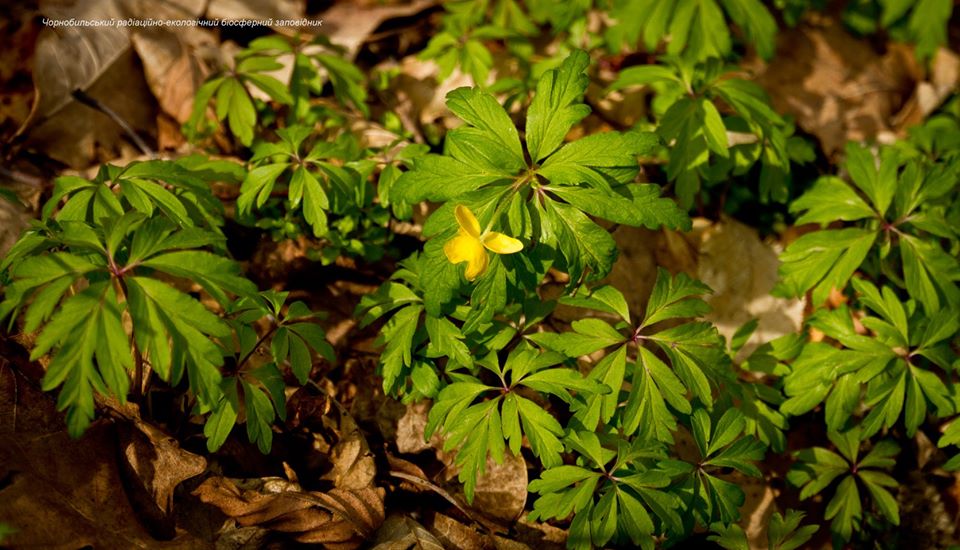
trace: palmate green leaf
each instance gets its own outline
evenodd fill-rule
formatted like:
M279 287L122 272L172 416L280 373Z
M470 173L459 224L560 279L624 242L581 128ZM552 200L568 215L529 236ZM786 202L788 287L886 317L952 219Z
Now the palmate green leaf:
M458 418L458 423L449 433L449 438L444 446L445 450L451 450L457 445L462 444L457 453L456 463L463 466L458 478L464 485L464 493L468 502L472 502L477 478L484 473L488 454L492 455L496 463L503 463L505 447L498 402L494 400L485 402L467 409Z
M402 306L421 301L418 295L407 286L393 281L388 281L382 285L375 291L362 297L353 315L360 319L360 327L363 328L390 312Z
M825 519L832 519L831 528L833 532L839 535L845 540L849 540L854 529L859 530L860 521L862 517L862 507L859 492L853 476L847 476L840 483L833 498L829 502L825 512Z
M33 295L33 301L27 310L25 331L34 332L41 323L48 319L62 296L77 279L102 267L84 258L67 252L57 252L52 254L40 256L33 256L17 261L15 254L6 260L15 262L10 274L14 281L5 288L4 299L0 304L0 321L24 306Z
M896 525L900 522L896 501L884 487L895 487L899 484L891 477L878 469L891 469L896 462L893 458L899 451L898 445L891 440L879 441L866 456L858 460L861 435L859 427L842 434L829 431L828 436L843 456L819 447L802 450L795 455L800 461L789 472L788 479L793 485L802 486L800 498L805 499L821 492L839 477L843 476L838 485L835 493L827 505L825 519L832 519L831 530L843 540L848 542L854 530L859 530L863 507L857 479L866 487L873 503L888 521Z
M234 379L228 378L221 383L222 390L221 395L204 425L204 435L207 439L207 448L210 453L216 452L225 442L236 423L240 409L237 385Z
M750 550L750 546L746 534L740 526L736 524L725 524L721 522L715 522L709 526L712 532L708 539L726 550Z
M251 97L242 82L237 78L226 78L217 90L216 99L216 110L218 119L227 121L231 132L243 146L250 146L253 140L254 130L256 123L256 110Z
M306 384L313 366L313 360L311 350L319 354L332 363L336 360L333 348L326 340L324 331L319 325L308 322L289 322L283 321L273 336L271 343L271 353L276 364L281 365L288 361L293 372L301 384Z
M483 132L486 136L503 144L513 157L513 161L520 165L525 164L523 152L517 130L513 122L499 103L493 96L477 88L463 88L455 89L446 95L446 106L457 116L473 127Z
M723 371L719 367L729 360L723 350L723 340L714 326L706 322L697 322L678 326L647 337L658 345L670 360L674 371L688 389L707 406L712 405L713 401L710 379Z
M132 209L151 217L157 209L169 220L182 227L198 226L214 229L222 224L223 204L213 196L200 168L195 171L181 163L161 160L130 162L126 167L103 165L93 182L76 176L64 176L56 180L53 194L43 207L43 218L65 221L83 221L96 224L107 218L115 218Z
M575 408L576 418L585 429L595 429L600 422L608 423L615 413L620 401L620 390L623 385L627 365L626 346L620 346L616 350L605 355L592 369L588 375L588 380L594 380L606 386L610 390L605 394L599 393L587 396L583 405Z
M464 341L465 337L460 328L445 317L425 316L425 325L429 339L425 356L433 358L448 356L450 361L456 365L472 369L474 365L474 359L467 345Z
M693 59L704 59L710 57L722 58L729 54L732 48L730 33L720 8L714 0L680 0L676 5L668 29L671 40L667 46L668 53L677 54L685 53Z
M465 493L471 498L477 475L481 473L488 452L498 463L502 462L505 444L509 444L510 451L518 455L524 436L535 454L547 468L561 465L563 428L556 419L539 404L515 391L521 385L538 392L555 395L568 402L572 401L571 391L587 395L609 391L606 387L594 380L584 378L576 371L564 366L553 367L565 358L561 355L549 352L541 353L528 346L515 348L501 369L494 352L480 364L501 378L502 387L488 386L471 375L457 375L454 382L440 391L429 414L425 432L427 438L441 426L447 437L445 449L459 447L456 463L465 465L460 478L465 484ZM486 439L478 444L477 439Z
M699 281L692 279L682 271L672 278L664 268L658 268L656 280L648 302L641 328L650 326L658 322L670 319L696 317L706 313L710 310L706 303L696 297L712 292L708 286Z
M377 340L378 345L387 344L381 355L380 365L384 391L388 393L393 393L400 387L401 377L405 370L412 366L412 353L414 337L417 331L420 315L423 311L423 306L418 304L410 304L397 311L384 326Z
M538 83L536 94L527 113L526 126L526 141L528 151L533 162L538 163L557 149L572 126L585 117L590 111L589 107L581 102L590 79L584 73L590 61L587 53L576 49L559 67L544 74Z
M446 201L488 185L509 180L501 171L480 171L466 162L453 157L429 154L413 160L413 169L403 173L393 185L390 197L391 201L414 204L423 200L438 202Z
M743 30L747 37L757 50L757 54L764 59L768 60L772 58L776 49L775 39L777 31L776 20L760 0L721 0L722 5L732 20Z
M643 437L649 437L668 444L673 443L673 433L677 426L675 417L668 408L667 404L682 413L689 414L691 409L687 396L687 391L680 379L655 355L645 347L640 347L634 368L631 389L623 414L623 430L629 434L638 433Z
M612 182L623 184L632 182L639 170L637 157L652 157L659 147L659 140L654 133L633 132L621 133L613 131L593 134L564 145L548 157L537 172L553 184L576 185L583 183L600 190L609 190Z
M630 322L630 314L628 305L624 296L621 292L611 285L602 285L592 289L581 288L574 296L567 295L560 298L560 303L569 306L588 308L609 313L619 316L623 321Z
M943 302L952 307L960 306L960 288L957 284L960 279L960 263L955 256L947 254L937 243L904 234L900 240L900 250L902 258L904 278L908 292L920 301L928 311L936 311L941 308Z
M853 221L877 216L876 212L848 185L840 179L832 176L825 176L818 179L812 188L799 198L793 201L790 206L791 212L806 211L797 219L796 224L816 223L828 224L838 220Z
M217 402L220 395L220 383L221 377L219 369L223 362L223 357L218 346L211 338L224 340L230 337L229 326L193 298L157 280L145 277L125 277L130 314L134 324L134 337L140 350L160 377L172 384L177 384L186 369L191 388L196 392L201 404L211 406ZM135 330L139 326L144 330Z
M336 97L344 105L350 103L366 116L369 116L369 109L366 103L367 95L363 74L354 64L338 56L325 54L318 54L313 56L314 60L326 69Z
M878 167L873 152L868 148L851 142L845 147L846 157L845 165L850 175L851 180L866 196L875 210L881 217L886 215L897 188L897 171L902 161L894 154L882 154ZM838 188L836 192L845 193Z
M118 302L115 290L108 281L93 284L64 301L37 339L30 358L34 361L56 347L56 352L49 364L43 380L43 390L47 391L62 386L57 406L59 410L67 409L67 427L71 437L80 437L94 417L94 392L109 393L124 401L129 387L129 371L133 366L133 360L121 320L123 309Z
M842 289L856 269L862 264L876 239L876 232L857 228L818 231L804 235L789 245L781 255L780 280L773 293L784 296L799 296L812 288L812 303L819 304L824 302L832 288Z
M807 542L820 528L816 525L805 525L801 527L800 524L805 514L800 511L789 509L784 517L778 512L774 512L770 519L768 526L768 547L772 550L795 550Z
M652 229L667 227L679 229L689 226L689 219L672 200L660 197L660 188L652 184L629 184L604 190L581 187L551 187L548 192L590 215L613 222L636 227L642 226Z
M546 201L543 223L549 224L550 239L544 239L558 248L563 260L563 267L574 282L584 279L588 281L600 279L608 273L617 257L618 250L615 242L608 232L597 225L576 208L554 201Z
M590 548L606 545L619 533L625 535L636 545L645 548L653 548L652 535L666 530L666 525L680 525L680 519L675 510L678 504L673 495L660 491L671 482L665 473L649 467L654 463L648 461L662 456L661 451L644 446L642 440L632 444L620 439L616 451L601 447L600 441L593 432L574 432L567 437L567 444L583 457L577 463L590 462L582 465L560 465L543 471L540 478L531 482L529 491L540 494L528 519L566 518L572 511L574 515L567 547ZM658 518L658 523L654 524L652 517Z
M262 165L250 171L244 180L240 190L240 196L236 202L241 213L249 213L255 208L261 208L269 198L279 176L291 166L286 162Z
M528 335L528 339L548 349L562 353L570 357L578 357L589 354L607 347L625 342L626 338L615 329L604 321L594 318L586 318L572 322L573 333L557 333L541 332Z
M704 113L699 103L689 98L681 98L670 107L660 120L659 131L665 142L671 144L671 153L666 169L668 178L677 182L676 192L682 207L689 208L700 185L700 170L705 167L709 159L710 148L706 136L706 124L704 120Z
M240 275L239 265L234 261L212 253L199 250L182 250L156 255L142 262L142 266L151 268L182 278L195 281L222 304L228 303L227 292L239 296L252 296L256 291L256 286L250 281Z
M185 125L187 137L193 139L199 135L209 102L215 98L215 107L216 119L220 121L226 120L232 133L242 145L249 147L252 143L257 120L256 108L246 87L248 83L266 93L273 100L283 104L291 104L293 100L287 87L272 76L264 73L283 67L270 57L254 56L239 60L234 75L215 78L202 85L195 97L193 110L190 118Z
M245 402L247 435L250 441L256 443L262 454L269 454L272 444L272 425L276 416L271 399L261 389L241 380Z
M726 524L739 520L739 509L745 499L744 493L738 485L717 477L723 468L733 468L747 475L760 477L761 473L753 463L763 459L765 446L750 436L743 435L745 421L741 412L734 408L726 409L714 426L709 413L700 407L690 417L691 431L700 453L699 467L687 469L681 473L684 477L679 487L681 491L691 494L690 511L700 522L708 525L718 520Z
M539 457L546 468L562 464L560 454L564 448L559 438L563 435L563 429L557 420L538 405L528 399L512 394L517 402L517 407L524 433L527 437L534 454Z

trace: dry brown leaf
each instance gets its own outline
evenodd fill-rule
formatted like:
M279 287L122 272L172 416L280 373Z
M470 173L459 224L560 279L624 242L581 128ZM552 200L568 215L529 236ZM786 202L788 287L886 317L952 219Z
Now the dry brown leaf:
M390 88L381 93L379 99L399 117L405 128L415 136L417 142L424 143L423 126L439 120L444 127L453 127L462 123L447 109L445 99L448 92L463 86L472 86L473 82L470 76L456 70L443 82L437 82L438 66L434 62L421 60L414 56L407 56L399 64L391 59L376 66L377 71L399 70L399 74L391 80Z
M39 99L30 117L18 131L27 135L27 145L71 166L80 167L99 161L113 160L127 145L127 137L116 123L101 112L76 102L71 95L74 90L81 90L102 103L137 131L154 134L156 122L156 103L144 75L144 64L148 65L148 74L162 67L149 67L148 62L156 61L156 56L146 55L142 64L131 47L130 28L116 26L102 27L66 26L44 28L37 39L33 79ZM40 12L49 18L99 20L136 18L175 19L196 17L199 13L195 4L170 0L155 3L144 0L106 0L95 2L73 2L62 0L47 0L41 3ZM161 103L169 106L182 100L174 91L159 87ZM174 41L177 37L172 32L157 31ZM176 106L176 117L184 107Z
M2 257L13 245L19 237L21 232L26 228L33 217L26 210L23 206L14 203L8 200L0 198L0 257Z
M442 442L436 434L437 442L427 442L424 438L425 429L431 402L425 401L420 402L406 405L405 411L397 422L396 435L396 441L398 452L405 454L415 454L437 446Z
M205 481L194 492L202 501L218 508L226 515L244 527L257 526L290 535L299 542L321 544L326 548L347 550L359 547L363 541L369 539L384 520L383 491L372 487L355 490L334 489L326 493L302 491L297 484L287 482L272 488L276 492L267 492L263 489L240 489L231 481L222 477L214 477Z
M372 550L406 550L413 548L420 550L444 550L443 546L438 539L420 524L408 516L401 514L391 514L377 532Z
M96 421L79 441L71 439L65 431L63 416L56 412L54 398L37 390L33 382L18 374L3 357L12 357L5 350L0 359L0 479L6 480L0 492L0 521L17 529L5 542L10 546L73 550L77 548L196 548L204 543L184 533L172 541L162 542L154 539L139 522L123 488L123 482L117 466L118 449L115 425L108 421Z
M206 10L206 16L210 19L223 19L227 20L248 19L262 20L267 19L299 19L304 17L305 2L298 0L210 0ZM286 30L290 32L297 29L289 27L278 27L277 30ZM306 27L302 30L308 31L314 27Z
M120 424L118 440L121 452L120 470L128 496L141 520L157 538L172 538L175 534L175 518L173 514L174 489L183 481L203 473L206 468L206 459L182 449L177 441L157 428L136 419L131 424Z
M0 19L0 35L5 37L5 45L0 51L0 143L9 144L28 118L37 100L31 76L37 37L43 27L41 21L36 18L29 4L30 3L7 3L5 17Z
M922 72L911 47L891 42L883 54L878 54L869 42L854 36L844 28L837 15L817 14L795 28L782 30L777 37L781 50L789 49L790 55L779 56L775 62L767 66L757 66L757 82L766 89L777 112L793 115L801 128L817 137L828 156L840 151L848 140L871 140L883 133L893 131L891 120L904 106Z
M472 507L490 517L508 522L513 522L523 513L527 499L527 486L529 482L526 461L521 457L506 451L503 464L497 464L492 458L488 458L485 473L478 477Z
M368 5L361 2L338 2L322 14L323 24L319 31L333 43L346 48L348 58L353 58L370 35L386 20L401 17L409 17L425 10L437 4L437 0L415 0L409 3L395 4L376 4Z
M455 548L461 550L481 550L485 548L486 537L473 528L466 525L449 516L439 513L434 513L428 525L430 530L443 544L447 548Z
M181 124L188 120L192 112L194 95L204 76L196 59L191 53L192 48L198 47L202 42L212 46L214 42L212 32L198 28L190 28L174 32L161 28L145 28L135 30L130 38L137 54L143 63L146 80L162 111Z
M525 544L530 547L540 550L562 550L566 548L567 530L544 523L529 521L525 517L521 517L513 527L517 534L514 539Z
M907 103L895 117L894 126L901 135L908 127L922 123L924 119L939 107L951 94L955 92L960 81L960 57L952 51L945 48L940 48L931 61L931 69L928 81L918 82L913 94Z
M755 230L731 218L725 218L701 232L696 276L715 291L704 298L713 310L704 317L716 325L721 334L729 339L739 327L754 318L758 320L758 326L741 353L748 354L757 346L781 336L798 331L802 322L804 304L803 300L778 298L769 294L778 280L779 259L776 250L761 241Z
M321 478L332 481L336 487L344 489L361 489L372 485L376 470L373 454L370 450L365 438L351 415L338 403L338 402L333 401L340 413L339 428L339 439L332 449L330 456L333 468Z

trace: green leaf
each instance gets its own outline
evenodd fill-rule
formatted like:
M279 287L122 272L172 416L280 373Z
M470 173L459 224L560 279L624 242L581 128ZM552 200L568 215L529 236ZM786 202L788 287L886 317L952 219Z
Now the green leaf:
M960 289L955 282L960 280L960 263L955 256L948 255L937 243L904 234L900 239L900 249L902 257L904 277L908 292L923 304L928 311L932 312L941 309L941 300L954 307L960 304Z
M525 163L519 135L513 123L503 108L493 96L477 88L464 88L454 90L447 94L446 101L447 107L456 115L469 124L483 131L486 135L503 143L512 154L517 165L524 165Z
M275 418L274 408L269 397L258 388L253 386L246 382L242 382L244 392L247 432L249 440L256 443L262 454L268 454L272 445L272 425Z
M718 522L710 526L713 533L707 538L726 550L751 550L745 533L739 525L735 524L726 525L722 523Z
M142 262L143 266L197 282L223 305L228 303L226 292L241 296L253 296L256 292L256 287L252 282L240 275L240 266L232 260L209 252L198 250L183 250L157 255Z
M538 405L528 399L521 397L517 397L519 415L523 426L523 430L530 442L531 448L536 456L540 458L545 468L559 465L562 463L560 455L563 449L563 445L558 438L563 435L563 430L558 421Z
M336 97L343 104L350 103L366 116L369 116L369 109L366 103L367 93L364 83L363 73L353 64L348 61L337 56L322 54L317 54L312 57L326 69Z
M837 220L853 221L876 216L872 208L863 201L852 188L840 179L832 176L825 176L818 179L810 190L791 203L790 208L791 212L807 211L796 220L797 225L811 223L830 224Z
M423 311L423 305L411 304L397 311L384 326L377 341L378 345L387 344L381 356L381 374L383 378L383 387L385 392L390 393L396 391L400 377L412 364L412 355L413 339L417 329L419 316Z
M611 189L609 180L613 179L620 183L629 183L633 181L638 171L637 156L651 157L659 147L659 141L655 134L635 132L622 133L616 132L605 132L590 135L564 145L544 162L538 173L554 184L575 185L585 183L594 188L605 190Z
M850 539L853 530L859 528L862 511L859 493L853 476L848 476L841 481L834 496L828 504L825 513L825 519L832 519L831 529L837 533L846 541Z
M642 328L664 320L677 318L696 317L707 313L709 309L705 302L694 297L712 292L710 288L701 282L692 279L681 271L673 278L664 268L658 268L656 281L648 302Z
M876 232L857 228L845 228L847 229L818 231L804 235L789 245L781 255L780 280L774 292L780 295L799 296L813 288L812 300L814 304L820 304L824 302L832 288L843 289L851 276L860 266L865 259L876 238Z
M413 169L403 173L392 187L390 201L401 202L412 204L425 200L444 202L491 184L508 180L501 171L481 171L466 162L448 156L426 155L413 160Z
M624 380L626 369L626 346L620 346L614 351L605 355L591 370L587 378L603 384L610 390L604 394L598 393L586 397L586 403L576 409L576 416L584 427L589 430L595 429L600 422L608 423L615 413L620 400L620 391Z
M550 226L564 260L566 269L573 281L577 281L586 275L586 280L596 280L606 275L612 267L618 252L616 244L609 233L591 221L583 213L572 207L558 202L548 201L544 212L546 221Z
M805 544L820 528L816 525L806 525L800 528L800 524L805 514L800 511L789 509L784 517L778 512L773 513L768 524L768 547L774 550L794 550Z
M254 207L261 208L269 198L279 176L289 167L289 163L268 164L255 168L248 173L243 182L237 204L240 212L246 214L251 212Z
M207 450L212 453L217 451L224 443L235 425L239 409L239 400L236 382L233 378L224 380L221 397L204 424L204 434L207 439Z
M35 360L52 348L57 347L43 379L43 390L48 391L62 385L57 405L59 410L67 409L67 427L71 437L80 437L94 417L94 391L112 394L124 401L129 384L129 371L133 363L121 322L122 307L118 302L114 288L107 281L93 284L65 301L38 337L30 359Z
M219 366L224 362L220 349L210 338L227 339L230 335L229 327L196 300L159 281L144 277L126 277L130 313L134 326L144 327L146 330L134 330L134 336L138 347L161 378L173 384L177 384L185 368L188 375L191 387L198 395L202 404L213 405L220 397L220 377Z
M560 146L571 127L585 117L591 110L581 102L589 81L584 73L589 63L589 57L584 51L576 50L569 55L558 69L551 70L544 74L538 82L536 94L528 110L526 122L526 140L531 159L537 163L551 154Z

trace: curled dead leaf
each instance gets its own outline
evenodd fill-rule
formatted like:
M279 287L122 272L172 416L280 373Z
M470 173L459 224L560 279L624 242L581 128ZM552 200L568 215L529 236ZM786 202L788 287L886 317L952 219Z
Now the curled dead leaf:
M201 501L216 507L243 527L257 526L292 536L297 542L319 544L334 550L350 550L358 547L366 540L370 539L384 520L383 490L371 487L356 490L334 489L326 493L304 491L296 484L288 482L279 487L272 487L277 492L267 492L262 489L241 489L228 478L214 477L207 480L194 491Z
M176 440L155 427L135 419L132 423L118 423L118 438L121 452L120 471L127 494L138 516L151 533L158 539L171 539L176 533L173 505L174 490L181 482L200 474L206 469L206 459L182 449Z

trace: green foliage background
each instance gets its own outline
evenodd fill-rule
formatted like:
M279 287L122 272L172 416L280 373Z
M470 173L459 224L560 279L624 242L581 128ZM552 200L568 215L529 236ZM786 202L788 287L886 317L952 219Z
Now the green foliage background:
M810 182L791 175L817 156L812 143L772 108L763 89L736 74L735 62L746 49L773 60L779 25L793 25L823 2L796 0L651 0L573 1L466 0L446 3L441 27L419 55L439 64L441 80L459 68L477 83L448 93L446 107L464 123L430 144L401 138L384 148L363 148L346 116L372 117L364 74L329 43L271 36L252 40L232 68L202 85L185 132L202 151L214 131L231 137L243 161L214 160L206 155L102 167L95 179L61 176L35 224L3 259L1 316L12 330L37 334L32 359L48 358L44 390L58 390L71 435L80 436L96 415L96 395L139 400L151 377L185 393L214 453L239 424L265 454L286 411L284 387L309 383L316 359L337 360L313 311L279 291L259 291L230 257L225 220L261 229L275 239L307 238L318 244L311 259L328 266L342 256L397 267L355 310L360 327L380 326L382 391L404 402L432 401L425 437L440 433L455 458L468 502L489 459L523 454L537 471L529 519L565 525L570 548L671 546L705 530L723 548L747 548L740 511L746 497L737 479L764 476L763 462L778 453L790 457L789 490L802 501L821 494L835 546L872 540L898 526L896 456L921 430L947 450L946 469L960 469L960 397L956 384L960 338L960 222L957 99L896 144L848 144L843 163ZM788 245L781 258L779 297L807 297L811 312L802 330L737 356L757 324L748 322L728 343L704 317L710 287L660 268L644 311L631 310L622 291L604 282L619 254L610 229L618 225L688 231L692 206L721 202L731 183L760 204L783 205L784 221L818 226ZM866 0L847 3L842 16L852 30L912 42L923 63L945 42L953 4L948 0ZM651 116L629 129L568 138L591 111L584 98L598 57L641 51L651 63L631 62L603 86L607 92L642 86L652 91ZM469 208L484 231L503 232L524 244L517 254L488 254L489 266L472 282L444 249L458 233L456 206ZM798 548L813 537L821 520L787 509L768 525L769 548ZM390 228L425 200L435 207L423 223L423 247L401 258ZM823 441L806 449L789 446L792 428L822 425ZM493 44L517 59L519 71L492 79ZM584 316L565 327L551 321L558 305L580 308ZM212 182L226 182L236 190L236 205L228 209L211 191ZM559 299L544 299L543 284L558 273L568 283ZM294 69L287 83L269 75L288 57ZM587 30L591 9L605 16L602 32ZM678 453L679 438L693 439L696 456ZM548 35L556 47L543 55L534 42ZM826 303L832 290L847 297L839 308ZM755 139L731 144L730 132L750 134ZM250 360L261 348L269 351L267 362ZM337 103L312 101L329 94Z

